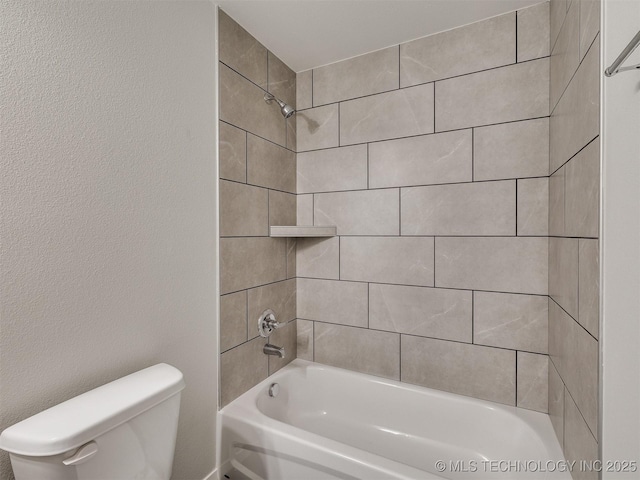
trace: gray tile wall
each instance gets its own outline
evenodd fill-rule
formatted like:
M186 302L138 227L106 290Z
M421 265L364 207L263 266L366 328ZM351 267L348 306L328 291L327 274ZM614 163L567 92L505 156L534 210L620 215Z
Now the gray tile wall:
M298 355L303 358L407 382L547 412L548 340L549 91L549 3L533 7L309 71L297 74L297 147L298 224L337 225L338 237L297 241L297 295ZM585 169L575 173L576 186L584 184ZM583 256L593 258L593 245L583 245ZM592 323L593 305L584 304L585 316ZM592 263L582 275L593 276Z
M548 394L549 414L568 461L592 461L598 458L598 381L599 277L598 261L599 243L599 192L600 172L599 135L599 85L602 69L599 63L599 24L601 0L551 0L550 120L549 239L549 342ZM598 478L596 473L575 471L574 478Z
M295 107L296 99L296 75L291 70L225 13L220 10L219 21L220 81L220 180L220 282L221 286L220 327L220 405L224 406L296 357L296 308L295 252L294 243L283 238L269 238L269 226L296 224L296 175L295 128L290 127L294 120L285 121L277 108L264 102L263 95L267 90ZM273 334L270 342L285 347L287 357L283 360L266 356L261 350L266 341L257 335L257 317L270 307L287 326Z

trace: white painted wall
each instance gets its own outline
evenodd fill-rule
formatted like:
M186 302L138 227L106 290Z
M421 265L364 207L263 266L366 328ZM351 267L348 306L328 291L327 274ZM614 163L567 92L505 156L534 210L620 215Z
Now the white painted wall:
M183 394L174 476L178 480L203 479L215 465L215 422L217 406L216 140L215 11L211 2L141 2L95 1L72 2L56 1L0 1L0 210L1 218L0 429L98 385L158 362L169 362L183 371L187 386ZM7 454L0 456L0 479L12 478Z
M600 445L603 462L633 460L637 462L638 471L625 473L603 472L602 479L626 478L637 479L640 471L640 70L620 73L611 78L603 77L602 127L603 151L602 190L603 196L602 235L603 243L601 276L603 288L602 319L600 342L601 348L601 382L602 383ZM640 3L636 0L605 0L602 19L603 49L603 70L614 60L640 28ZM640 49L625 64L640 63Z

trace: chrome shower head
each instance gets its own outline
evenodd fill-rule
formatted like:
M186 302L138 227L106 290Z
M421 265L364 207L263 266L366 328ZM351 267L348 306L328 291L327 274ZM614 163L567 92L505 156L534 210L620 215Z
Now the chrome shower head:
M282 115L286 119L290 118L297 111L293 107L285 103L277 98L273 95L269 93L265 93L264 99L267 104L271 104L275 100L280 107Z

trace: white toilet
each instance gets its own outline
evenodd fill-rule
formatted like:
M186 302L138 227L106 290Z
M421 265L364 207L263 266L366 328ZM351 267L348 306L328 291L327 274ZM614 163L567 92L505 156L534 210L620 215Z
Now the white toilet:
M16 480L123 480L142 479L169 480L171 475L180 404L180 393L184 387L183 374L168 364L158 364L112 382L78 396L33 416L4 430L0 436L0 448L9 452Z

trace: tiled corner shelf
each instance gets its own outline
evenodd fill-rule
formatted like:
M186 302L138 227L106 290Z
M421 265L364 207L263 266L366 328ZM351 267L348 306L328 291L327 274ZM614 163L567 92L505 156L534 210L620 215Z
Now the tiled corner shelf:
M331 237L336 236L337 232L336 226L270 226L270 237L289 237L293 238L300 237Z

